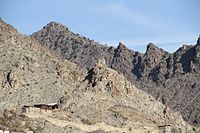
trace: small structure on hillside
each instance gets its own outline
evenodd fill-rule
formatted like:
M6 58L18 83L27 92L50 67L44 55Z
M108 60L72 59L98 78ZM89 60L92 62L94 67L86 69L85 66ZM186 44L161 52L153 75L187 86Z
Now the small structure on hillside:
M54 110L59 108L59 107L58 103L50 103L48 104L36 104L32 106L23 106L22 109L22 113L26 113L37 112L42 113L43 112L47 112L51 113L53 109Z
M58 104L56 103L52 103L48 104L37 104L33 106L36 108L38 108L46 110L51 110L58 109Z
M37 104L29 106L26 105L22 107L22 111L20 112L25 113L33 113L31 112L35 113L39 113L50 114L48 115L52 114L52 111L56 109L61 109L63 105L66 101L65 102L65 97L63 96L57 100L59 101L55 103L43 104Z

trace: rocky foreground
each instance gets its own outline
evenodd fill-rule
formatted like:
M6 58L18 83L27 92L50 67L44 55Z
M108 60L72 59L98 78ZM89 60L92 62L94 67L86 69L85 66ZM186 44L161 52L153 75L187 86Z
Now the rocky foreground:
M0 129L4 130L8 130L12 132L25 132L48 133L53 132L90 133L136 133L134 132L143 133L153 132L156 133L168 130L175 133L182 132L198 133L199 127L194 126L187 123L179 112L175 112L167 105L159 101L151 95L142 90L142 88L138 89L133 83L127 80L123 74L107 67L107 60L103 58L98 58L96 62L86 69L75 64L66 59L55 51L49 49L45 46L41 44L34 38L20 34L11 26L0 20L0 70ZM31 107L37 104L44 104L55 103L62 100L61 107L49 111L43 110L43 112L37 111L23 112L23 107L27 106Z

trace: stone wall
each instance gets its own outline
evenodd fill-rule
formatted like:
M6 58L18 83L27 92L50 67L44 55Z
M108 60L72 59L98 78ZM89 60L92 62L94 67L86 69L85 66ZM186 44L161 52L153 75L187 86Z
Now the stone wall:
M52 110L48 110L34 107L26 107L25 109L25 113L39 113L47 115L52 115Z

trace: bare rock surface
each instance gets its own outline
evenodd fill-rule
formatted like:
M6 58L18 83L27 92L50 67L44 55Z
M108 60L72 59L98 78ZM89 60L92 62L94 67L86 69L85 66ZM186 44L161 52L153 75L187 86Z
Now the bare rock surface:
M130 133L134 132L143 133L151 132L157 133L161 130L159 126L165 126L169 125L173 132L198 132L198 127L193 126L184 121L180 113L172 111L169 107L158 101L152 96L137 87L127 80L123 74L107 66L107 58L98 58L92 67L88 70L81 68L75 64L61 57L54 51L48 49L33 38L20 34L11 26L0 20L0 38L1 56L0 60L1 64L0 71L0 129L13 132L46 133L44 132L52 133L56 132L61 133L67 132L72 133ZM38 110L27 112L23 112L23 107L27 107L35 108L34 105L39 104L46 104L58 102L62 101L61 107L55 109L49 110L42 108ZM120 44L119 51L120 55L123 50L128 51L130 55L132 52L126 48L123 44ZM159 61L164 54L158 54ZM197 99L194 96L190 103ZM115 61L120 61L120 58ZM149 47L155 47L153 45Z
M92 68L99 58L105 58L105 61L108 67L112 68L121 73L131 82L141 89L154 96L154 97L170 107L172 110L177 111L181 113L185 120L194 125L200 125L200 100L199 96L200 88L200 66L200 38L198 38L196 45L184 45L175 52L174 53L170 53L162 49L157 47L155 44L151 43L148 44L146 52L143 54L129 49L123 44L121 42L117 48L105 46L91 40L85 37L79 35L72 32L66 27L59 23L55 22L51 22L46 26L42 29L37 32L33 33L31 36L35 38L42 44L56 51L65 58L79 65L79 66L87 68L89 70Z
M75 86L79 86L81 81L79 77L83 76L84 69L80 69L74 64L68 61L61 58L41 45L34 39L30 37L20 34L1 20L0 25L1 29L0 30L1 35L0 38L1 42L0 43L1 50L0 54L1 58L0 60L1 64L0 71L1 75L0 86L1 93L0 94L0 110L5 108L16 107L19 105L29 105L37 103L45 103L56 102L63 94L66 89L74 88ZM65 75L69 76L66 79ZM78 78L77 75L80 75ZM70 82L70 84L67 83Z

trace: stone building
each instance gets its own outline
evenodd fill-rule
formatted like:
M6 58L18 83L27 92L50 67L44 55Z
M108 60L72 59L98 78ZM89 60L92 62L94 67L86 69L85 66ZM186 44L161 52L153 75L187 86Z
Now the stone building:
M56 103L52 103L48 104L36 104L32 106L23 106L22 109L22 113L40 113L51 114L53 110L58 109L59 105Z

